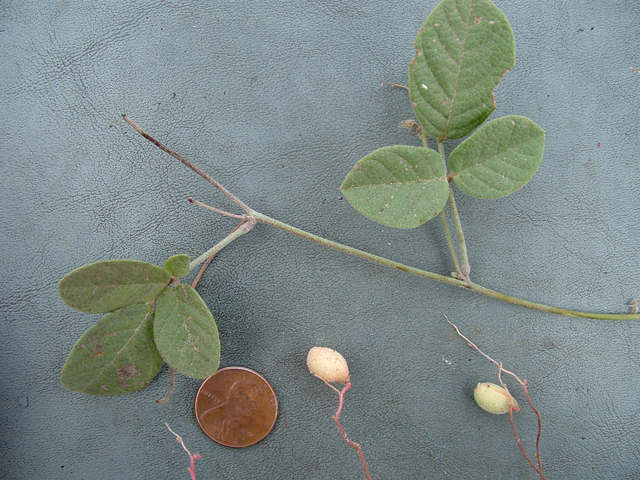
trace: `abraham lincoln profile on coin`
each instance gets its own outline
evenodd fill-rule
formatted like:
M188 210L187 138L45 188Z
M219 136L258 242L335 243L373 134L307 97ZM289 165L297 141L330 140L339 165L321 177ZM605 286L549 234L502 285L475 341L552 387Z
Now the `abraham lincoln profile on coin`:
M219 439L222 443L234 444L243 437L252 435L253 426L256 420L255 415L259 413L260 408L259 401L262 391L260 385L251 379L239 378L229 388L226 398L219 404L204 411L200 416L201 422L207 426L207 433L214 438Z

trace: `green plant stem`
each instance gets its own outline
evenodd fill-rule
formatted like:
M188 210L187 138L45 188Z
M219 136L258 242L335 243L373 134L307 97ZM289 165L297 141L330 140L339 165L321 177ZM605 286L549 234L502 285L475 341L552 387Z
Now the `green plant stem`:
M455 249L444 210L444 209L440 212L444 230L447 238L448 244L453 261L455 266L456 272L460 278L462 274ZM423 144L424 148L429 148L427 134L422 128L419 133ZM439 142L438 143L439 154L445 159L444 148L440 146L443 143Z
M537 310L564 315L586 318L608 320L640 320L640 313L618 314L591 313L558 308L524 300L494 291L476 284L467 279L463 280L445 276L412 267L335 242L309 233L252 210L229 192L220 184L199 168L153 138L127 116L123 115L124 119L141 135L197 173L208 181L240 207L247 212L246 221L219 243L190 263L190 271L237 238L251 230L256 221L266 224L333 249L392 268L459 287L465 288L502 301ZM459 218L456 208L453 220L457 217L459 224ZM439 142L438 146L444 154L444 149Z
M579 317L606 320L640 320L640 314L612 314L584 312L554 307L521 299L500 293L474 283L468 280L461 280L412 267L360 250L323 238L287 224L260 213L253 211L250 215L254 220L271 226L330 248L392 268L416 275L470 290L509 303L541 311L558 314Z
M330 248L361 258L392 268L453 285L462 286L463 282L455 278L441 275L412 267L354 248L324 238L310 233L254 211L251 215L254 220L271 226Z
M452 186L449 183L449 202L451 209L452 216L456 229L460 251L462 264L461 267L461 273L464 279L468 279L470 271L470 267L465 239L454 195Z
M444 229L447 239L449 247L455 267L457 274L461 275L461 272L452 238L449 230L444 209L440 212L441 214Z
M423 144L424 148L429 148L427 135L424 129L420 128L419 133L420 138Z
M442 219L445 230L450 246L451 253L455 263L457 272L462 280L468 280L470 271L470 267L464 235L458 211L451 184L449 184L449 196L448 201L450 205L452 216L456 230L461 257L462 265L461 267L458 266L457 259L452 243L446 220L446 216L442 212ZM446 156L443 142L438 139L437 144L438 151L442 158L446 161Z
M250 231L254 224L254 223L250 221L242 224L221 241L204 253L189 263L189 270L190 272L211 257L216 254L226 246L244 234Z

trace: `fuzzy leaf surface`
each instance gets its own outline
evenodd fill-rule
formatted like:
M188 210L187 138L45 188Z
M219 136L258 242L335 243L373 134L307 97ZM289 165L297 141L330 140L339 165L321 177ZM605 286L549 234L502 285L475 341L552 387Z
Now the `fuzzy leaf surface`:
M208 377L217 371L220 359L220 341L217 327L212 314L200 296L191 286L180 284L167 289L158 297L154 327L154 336L157 347L165 361L179 373L194 378L203 379Z
M153 340L153 309L147 304L137 304L122 308L104 317L78 340L67 360L61 374L61 381L66 388L71 391L101 396L118 395L135 392L146 386L158 374L163 362Z
M173 276L178 278L182 278L187 276L189 272L190 257L185 254L179 254L171 257L166 260L164 264L164 268Z
M415 41L416 55L410 66L409 77L409 91L414 111L426 132L439 139L464 137L484 121L496 109L493 92L505 72L515 65L515 40L510 24L500 9L488 0L443 0L432 12L422 27Z
M85 265L67 274L58 284L58 292L64 302L69 306L82 312L91 313L108 313L129 305L146 303L155 299L168 285L171 279L171 275L161 267L144 262L129 260L112 260Z
M498 198L515 192L527 183L533 176L540 165L543 153L545 133L535 122L523 116L507 116L489 122L481 127L452 151L449 157L449 166L456 186L463 192L476 197L487 199Z
M379 149L361 159L350 172L343 183L341 189L346 199L362 214L384 225L399 228L414 228L431 219L443 209L447 201L449 188L446 176L446 166L442 157L437 152L425 148L399 145Z

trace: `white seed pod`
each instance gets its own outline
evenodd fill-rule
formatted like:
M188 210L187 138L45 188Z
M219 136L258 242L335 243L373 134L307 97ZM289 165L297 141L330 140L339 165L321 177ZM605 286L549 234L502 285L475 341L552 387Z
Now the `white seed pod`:
M349 371L347 363L343 356L339 353L329 348L323 347L314 347L310 349L307 358L307 365L311 373L328 382L347 383L350 379Z
M519 411L520 407L517 401L501 386L491 383L486 382L484 383L479 383L474 390L474 398L479 407L492 414L503 414L508 412L510 407L512 407L514 411Z

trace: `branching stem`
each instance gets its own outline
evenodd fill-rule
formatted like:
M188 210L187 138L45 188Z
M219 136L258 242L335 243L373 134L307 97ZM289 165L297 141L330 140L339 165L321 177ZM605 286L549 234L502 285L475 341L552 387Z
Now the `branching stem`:
M260 222L336 250L392 268L416 275L470 290L509 303L541 311L558 314L586 318L606 320L640 320L640 313L614 314L584 312L548 306L503 294L481 286L470 281L446 276L409 266L323 238L274 219L251 209L240 201L217 182L196 166L156 140L145 132L127 116L123 115L124 119L138 131L141 135L197 173L208 181L246 212L246 220L239 229L233 232L218 244L190 263L190 271L208 258L248 231L254 226L254 222ZM464 251L463 264L468 263L465 246ZM460 217L455 209L454 220Z
M125 114L121 115L125 121L130 125L141 135L162 150L175 158L206 180L244 211L250 214L251 210L246 205L214 179L198 167L179 154L158 141L147 133L135 122Z
M537 467L526 452L517 433L513 417L513 413L514 409L512 404L509 409L509 413L513 434L521 452L530 465L539 475L542 480L547 480L543 473L539 446L542 428L541 417L540 413L534 406L531 400L528 392L526 379L522 380L514 373L503 368L502 363L495 360L485 353L475 344L460 332L459 328L449 320L445 314L446 321L456 330L457 334L465 340L469 346L493 363L498 367L498 378L501 385L506 391L509 396L513 398L502 378L503 372L513 377L522 387L530 407L537 417L538 429L536 443L536 451Z
M344 401L344 395L351 387L351 382L346 383L342 390L339 390L321 377L315 374L312 374L324 382L325 384L339 394L339 403L337 411L332 417L338 427L345 442L357 451L365 472L367 480L371 480L371 476L360 444L354 442L348 438L344 429L340 422L339 417L343 407Z
M231 213L224 210L220 209L204 204L204 203L190 197L187 200L191 203L201 207L219 214L233 218L244 220L248 220L247 215L240 215Z
M459 271L460 277L463 280L469 280L470 267L465 239L460 218L451 183L449 183L449 196L448 200L450 205L452 217L456 228L457 236L459 245L462 264ZM443 141L438 140L437 143L439 153L446 162L446 159Z
M194 260L190 262L189 270L190 272L208 259L216 254L226 246L244 234L249 232L253 227L255 223L251 220L247 221L243 221L243 223L220 242L198 257Z
M451 209L452 216L456 229L460 251L462 264L460 268L463 281L464 280L468 280L470 271L470 267L465 239L453 191L451 184L449 184L449 202Z

